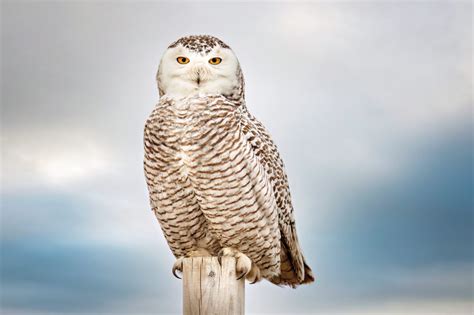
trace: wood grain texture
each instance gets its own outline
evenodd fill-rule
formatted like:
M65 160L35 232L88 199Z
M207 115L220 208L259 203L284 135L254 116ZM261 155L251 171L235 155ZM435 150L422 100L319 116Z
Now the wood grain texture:
M235 258L231 257L222 257L221 264L219 264L217 257L194 257L184 259L183 266L183 314L188 315L206 315L210 314L221 315L240 315L244 314L244 279L236 280Z

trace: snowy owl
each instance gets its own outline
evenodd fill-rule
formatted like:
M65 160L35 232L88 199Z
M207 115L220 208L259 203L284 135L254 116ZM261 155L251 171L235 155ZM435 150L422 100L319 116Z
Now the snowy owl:
M159 222L171 250L177 259L173 267L173 273L181 269L184 257L207 256L235 256L237 274L253 283L263 278L275 284L295 287L300 284L314 281L312 271L305 261L298 240L287 177L282 160L275 145L265 127L249 113L245 102L243 74L237 58L229 46L216 37L201 35L181 38L170 45L162 57L157 74L157 81L160 99L145 124L144 137L145 153L144 166L151 206Z

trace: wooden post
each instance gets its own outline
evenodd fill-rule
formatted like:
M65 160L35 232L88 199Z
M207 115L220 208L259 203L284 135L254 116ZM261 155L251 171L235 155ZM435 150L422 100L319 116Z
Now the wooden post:
M219 315L244 315L244 279L236 280L235 258L231 257L222 257L221 261L222 265L218 261L217 257L195 257L184 259L183 266L183 315L208 315L212 314Z

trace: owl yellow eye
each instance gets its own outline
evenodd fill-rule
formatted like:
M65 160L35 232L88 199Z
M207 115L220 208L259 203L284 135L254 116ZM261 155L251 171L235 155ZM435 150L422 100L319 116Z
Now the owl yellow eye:
M210 59L209 62L210 64L215 65L220 64L222 62L222 58L218 57L214 57Z
M190 59L186 57L178 57L177 60L178 63L181 64L186 64L190 62Z

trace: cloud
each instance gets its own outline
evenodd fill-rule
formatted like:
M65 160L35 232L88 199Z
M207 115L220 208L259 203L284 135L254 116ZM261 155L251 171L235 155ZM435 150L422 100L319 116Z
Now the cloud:
M28 187L33 187L37 188L43 185L60 188L73 185L93 176L97 177L105 175L113 166L113 160L106 156L106 149L94 141L93 137L87 135L87 130L68 130L66 134L63 129L56 130L52 128L48 130L25 130L20 133L16 131L14 135L8 134L2 142L2 146L7 147L8 151L4 152L3 163L8 166L6 169L5 180L8 184L7 190L15 190ZM34 139L24 134L34 132Z

